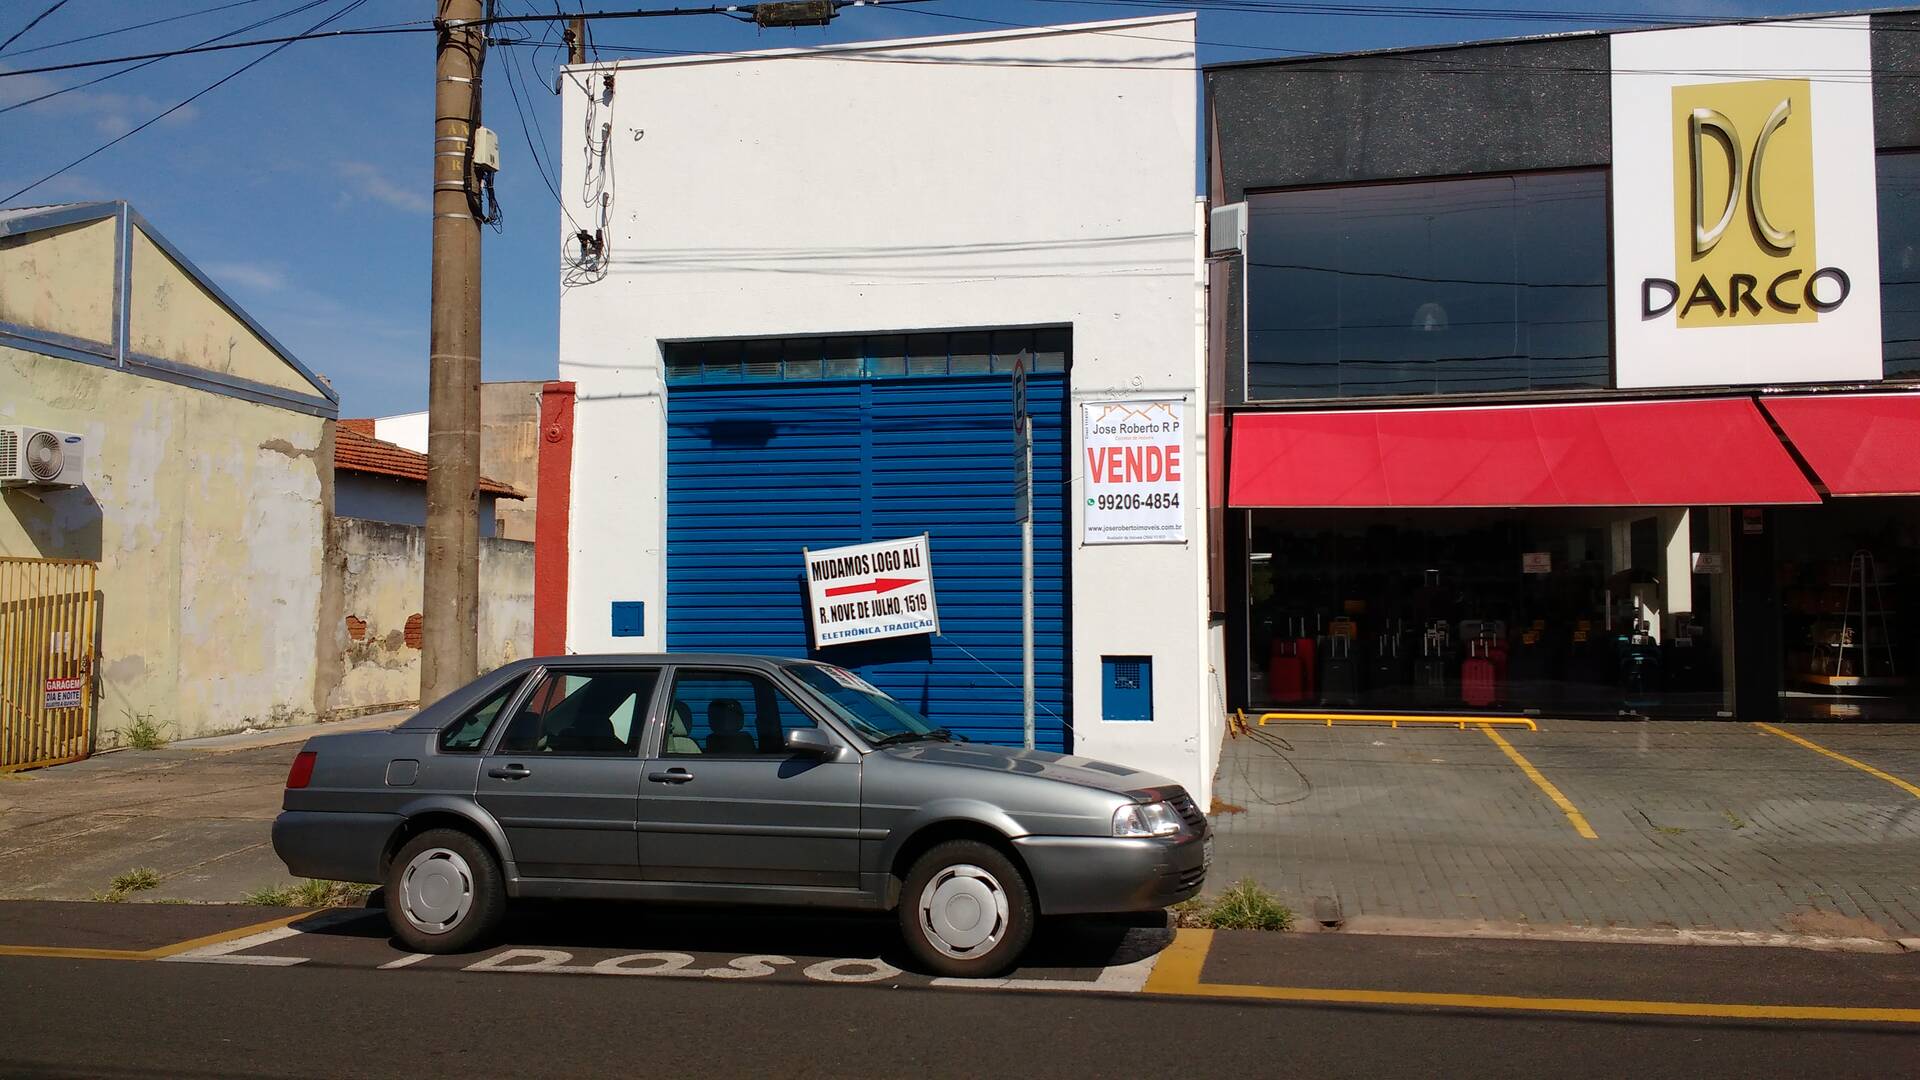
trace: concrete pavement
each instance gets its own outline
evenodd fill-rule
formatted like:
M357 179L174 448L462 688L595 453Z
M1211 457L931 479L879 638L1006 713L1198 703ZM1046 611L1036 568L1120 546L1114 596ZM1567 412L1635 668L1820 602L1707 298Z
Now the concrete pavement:
M270 850L269 825L279 808L287 767L299 743L314 734L392 726L407 714L393 713L337 723L285 728L173 744L155 751L122 750L65 766L0 776L0 898L83 899L106 893L113 878L136 867L154 868L161 879L157 888L127 895L126 899L234 903L257 889L290 882L284 867Z
M1418 920L1431 931L1447 924L1677 931L1704 941L1728 932L1894 941L1920 935L1920 725L1677 723L1542 720L1539 731L1418 726L1274 724L1227 743L1216 798L1235 810L1215 813L1217 883L1250 876L1280 893L1306 918L1376 926Z

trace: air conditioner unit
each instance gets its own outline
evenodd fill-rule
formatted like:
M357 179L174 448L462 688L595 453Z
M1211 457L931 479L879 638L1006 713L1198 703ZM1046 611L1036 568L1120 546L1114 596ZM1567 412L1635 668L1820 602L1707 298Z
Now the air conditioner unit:
M85 441L79 434L22 426L0 426L0 487L76 487L84 485Z

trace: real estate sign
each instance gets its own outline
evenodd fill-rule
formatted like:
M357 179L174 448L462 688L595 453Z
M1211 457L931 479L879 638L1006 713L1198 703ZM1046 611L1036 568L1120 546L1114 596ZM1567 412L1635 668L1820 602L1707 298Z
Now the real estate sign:
M821 550L803 549L809 600L809 620L817 647L939 632L927 535L913 537Z
M1082 474L1084 495L1082 541L1087 544L1185 542L1185 478L1183 416L1184 402L1176 399L1091 402L1082 404Z

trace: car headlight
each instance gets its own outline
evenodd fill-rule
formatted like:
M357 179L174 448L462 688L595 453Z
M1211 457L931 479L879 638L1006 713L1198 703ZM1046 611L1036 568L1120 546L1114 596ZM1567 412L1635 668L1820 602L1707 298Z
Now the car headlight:
M1178 834L1183 828L1182 819L1172 806L1164 801L1148 804L1131 804L1120 808L1115 812L1112 822L1112 834L1117 837L1164 837Z

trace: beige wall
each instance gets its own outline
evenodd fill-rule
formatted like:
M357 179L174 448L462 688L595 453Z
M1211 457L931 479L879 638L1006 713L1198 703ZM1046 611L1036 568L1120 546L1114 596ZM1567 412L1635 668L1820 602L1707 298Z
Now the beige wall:
M421 527L338 517L330 526L327 559L328 593L338 610L329 611L323 627L336 662L322 674L325 714L331 718L410 706L418 700L420 669L418 648L407 643L405 629L410 617L421 612L424 539ZM486 537L481 542L481 606L479 616L479 655L482 671L531 654L532 638L533 551L530 543ZM359 640L349 631L350 619L365 624Z
M132 243L132 272L129 303L129 349L139 353L307 394L315 393L313 385L246 325L230 315L218 299L170 258L162 249L135 226Z
M87 439L86 487L0 495L0 555L97 559L102 597L97 745L111 748L135 717L152 718L171 739L308 720L315 716L315 661L324 517L331 469L323 420L89 364L0 347L0 424L28 424L78 432Z
M113 341L113 283L115 220L111 218L0 239L0 321L39 328L105 345Z
M530 541L535 540L539 439L539 413L543 381L512 381L482 383L481 471L486 476L513 487L527 498L522 500L500 499L496 504L497 536L508 539Z

